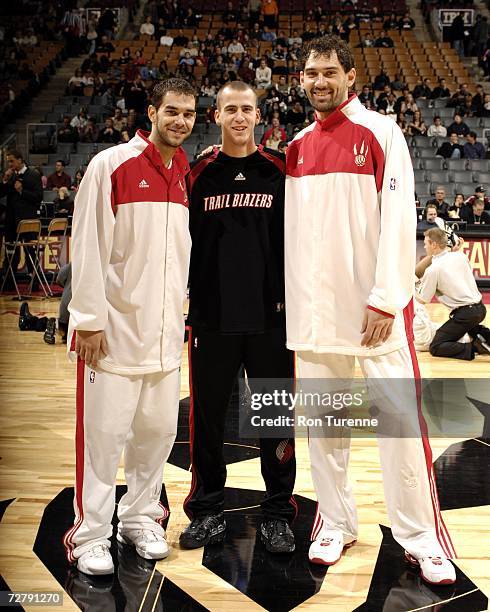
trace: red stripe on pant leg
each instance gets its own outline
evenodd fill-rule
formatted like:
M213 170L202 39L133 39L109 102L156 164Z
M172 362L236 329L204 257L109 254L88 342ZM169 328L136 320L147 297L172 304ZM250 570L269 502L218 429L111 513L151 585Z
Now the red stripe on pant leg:
M290 504L293 506L294 510L294 515L291 521L292 523L297 518L298 514L298 506L294 496L293 494L290 499Z
M73 551L74 547L73 542L73 537L83 521L83 505L82 501L83 489L84 467L84 447L85 443L84 436L84 408L85 396L84 389L85 367L85 362L78 358L77 361L77 378L76 401L76 433L75 438L76 460L76 471L75 500L79 516L78 520L72 528L66 532L63 541L67 550L67 557L70 562L74 561Z
M192 513L188 508L188 504L192 497L197 486L197 482L193 466L193 454L194 432L194 397L192 371L192 357L191 359L193 336L192 331L192 327L189 327L188 346L188 358L189 380L190 399L189 418L189 445L191 465L192 475L191 488L189 494L185 499L183 505L184 510L187 516L191 519L193 518Z
M436 533L440 544L447 557L452 558L457 556L448 531L441 514L433 466L432 452L428 435L428 430L426 422L422 412L422 398L420 374L419 366L413 341L413 323L414 311L412 299L403 312L404 314L405 330L409 343L409 348L413 370L416 389L418 419L421 432L423 446L431 495Z
M316 510L312 528L310 536L310 540L312 541L316 538L315 534L317 530L319 522L321 521L320 517L319 508L319 503L317 502L316 506Z

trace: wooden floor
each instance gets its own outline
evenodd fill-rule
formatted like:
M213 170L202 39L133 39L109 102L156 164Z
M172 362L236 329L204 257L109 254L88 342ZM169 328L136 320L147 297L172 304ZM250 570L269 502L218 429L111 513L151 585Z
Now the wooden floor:
M67 361L64 345L47 346L42 339L42 333L18 332L18 303L9 298L0 297L0 397L1 405L0 428L1 451L0 470L0 500L14 499L7 509L0 524L0 573L12 590L59 590L58 584L32 550L41 517L46 506L61 490L72 485L74 480L75 368ZM385 510L376 441L354 440L350 474L357 498L361 529L360 542L340 563L330 569L317 595L296 608L300 610L350 611L365 602L382 537L377 524L389 525ZM172 513L168 531L170 542L176 546L169 559L157 564L159 571L210 610L258 610L262 608L201 565L202 551L180 551L176 542L180 531L188 522L182 511L182 502L189 490L190 473L169 464L166 468L165 480ZM444 517L459 555L458 566L486 595L490 595L490 511L488 507L444 511ZM427 352L419 355L423 377L488 377L490 373L490 358L479 358L471 362L432 358ZM228 466L228 485L262 490L258 458ZM297 441L298 469L296 492L314 500L305 439ZM32 314L45 313L56 316L57 300L30 301ZM435 458L456 440L434 440L432 445ZM181 397L188 397L187 358L184 354ZM441 305L429 305L433 320L443 320L447 312ZM63 610L78 610L77 606L65 595ZM125 483L120 469L119 482Z

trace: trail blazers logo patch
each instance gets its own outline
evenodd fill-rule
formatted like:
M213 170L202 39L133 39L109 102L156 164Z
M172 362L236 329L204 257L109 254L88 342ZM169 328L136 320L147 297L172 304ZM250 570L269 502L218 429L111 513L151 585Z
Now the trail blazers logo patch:
M361 167L365 165L369 148L363 141L361 144L360 149L358 154L357 146L355 143L353 149L355 158L355 162L358 167Z

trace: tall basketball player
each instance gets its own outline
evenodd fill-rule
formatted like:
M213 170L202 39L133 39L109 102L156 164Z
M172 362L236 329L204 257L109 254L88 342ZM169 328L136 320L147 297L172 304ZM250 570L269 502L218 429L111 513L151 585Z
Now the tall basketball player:
M195 163L188 176L192 246L190 273L189 339L191 390L191 424L192 487L183 507L192 521L179 538L183 548L197 548L225 538L224 494L226 466L223 456L224 427L229 400L239 368L243 363L249 378L291 379L293 375L293 354L286 349L284 302L284 184L285 162L283 155L255 146L254 129L260 118L255 91L243 82L233 82L220 89L217 100L216 122L221 126L223 146ZM289 525L296 512L296 504L292 495L295 478L294 439L264 439L260 441L261 467L266 489L262 507L261 538L267 550L274 553L292 552L295 548L294 535Z
M115 479L123 448L127 489L118 506L118 540L134 546L138 554L147 559L161 559L170 553L162 523L168 512L160 502L163 468L174 442L177 428L180 381L179 369L184 335L183 307L187 283L190 247L185 176L189 169L186 155L180 145L190 135L195 119L195 92L184 79L170 79L155 85L148 112L152 127L151 133L139 131L131 141L100 153L91 161L76 197L73 231L72 262L73 271L70 325L71 349L78 353L77 392L75 522L64 538L68 559L86 574L109 574L115 571L109 549L115 500Z
M415 247L414 180L410 156L402 133L393 120L364 108L354 93L349 93L356 75L352 54L347 44L336 36L324 36L304 45L301 83L316 113L316 121L298 134L287 150L285 230L287 346L297 352L298 377L320 379L353 378L356 357L369 386L387 390L378 379L408 379L408 397L381 397L388 410L400 413L400 436L378 438L386 501L394 537L405 550L408 561L420 566L423 579L432 584L449 584L455 582L455 570L449 559L455 552L440 512L426 427L418 402L419 371L412 336ZM314 563L330 565L338 561L344 547L352 544L359 534L355 502L347 478L350 438L327 434L322 437L310 436L309 445L313 479L319 503L308 557Z

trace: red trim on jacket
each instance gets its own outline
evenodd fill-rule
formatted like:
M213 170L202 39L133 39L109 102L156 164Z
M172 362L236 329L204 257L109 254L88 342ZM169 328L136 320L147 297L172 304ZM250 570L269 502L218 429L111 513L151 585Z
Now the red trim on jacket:
M213 147L213 152L199 161L190 171L187 177L187 182L189 197L193 196L192 195L192 190L196 180L208 165L216 159L220 151L219 147Z
M386 317L394 319L395 317L396 316L392 314L381 310L369 305L367 307L368 309L373 311Z

